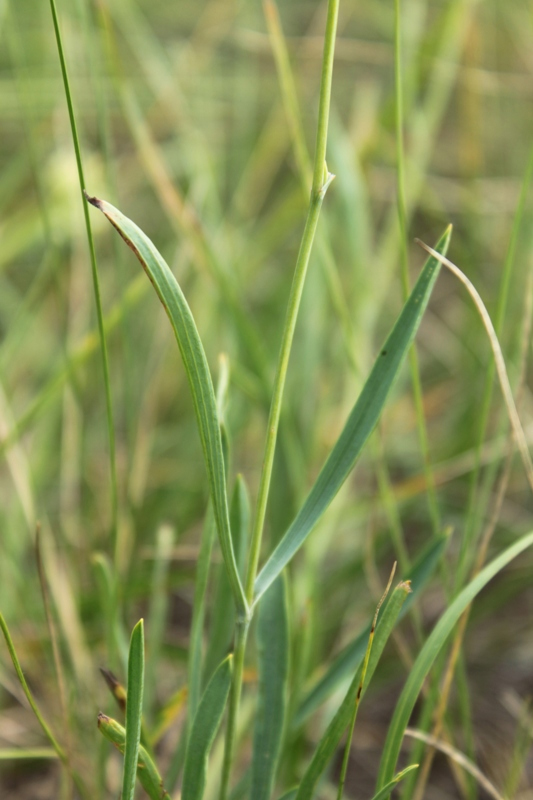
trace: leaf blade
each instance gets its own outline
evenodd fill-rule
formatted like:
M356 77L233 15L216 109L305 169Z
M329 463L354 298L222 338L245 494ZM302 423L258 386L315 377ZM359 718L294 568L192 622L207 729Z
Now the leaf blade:
M220 724L226 704L231 684L232 672L232 656L228 656L220 665L213 676L204 693L194 720L188 742L184 769L182 791L182 800L201 800L205 787L208 755Z
M142 710L144 683L144 624L142 618L133 629L130 644L128 663L128 678L126 712L126 732L124 758L122 794L123 800L133 800L139 755L140 740L141 736Z
M215 394L205 352L190 309L178 283L169 267L153 243L135 223L108 202L86 195L87 200L101 211L116 229L140 261L165 309L175 334L184 364L191 392L204 456L221 549L237 606L242 612L247 612L247 604L235 561L230 532L229 515L223 450Z
M255 584L255 600L259 598L300 548L347 478L378 420L390 390L416 333L440 269L440 265L436 258L428 258L411 294L386 341L339 437L297 516L257 577ZM438 252L446 252L451 234L451 225L441 237L435 248Z
M271 586L259 605L257 635L259 676L259 706L256 719L253 750L250 800L269 800L273 789L282 741L287 703L287 697L289 666L289 631L286 588L285 578L281 575Z

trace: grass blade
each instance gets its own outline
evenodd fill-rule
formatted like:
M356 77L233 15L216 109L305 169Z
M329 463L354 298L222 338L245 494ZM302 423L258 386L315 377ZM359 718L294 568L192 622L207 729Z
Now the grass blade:
M255 599L261 596L296 553L329 505L348 476L378 420L390 390L418 328L440 269L439 261L431 256L427 261L419 278L393 329L381 351L341 434L301 509L285 535L264 566L255 583ZM438 252L446 252L451 234L450 225L435 246Z
M182 792L182 800L201 800L205 787L208 755L221 722L228 696L231 684L233 656L229 656L221 663L207 687L201 701L193 724L188 743L184 769Z
M372 800L387 800L393 790L400 781L409 773L418 768L419 764L413 764L398 772L390 782L385 785L382 789L375 794Z
M421 651L411 671L397 704L389 729L383 752L377 784L378 790L384 787L393 777L403 737L411 714L426 677L437 656L463 612L487 583L509 563L527 548L533 545L533 533L529 533L521 538L484 568L460 593L442 616Z
M235 623L235 609L231 589L225 569L221 568L218 574L218 579L211 611L211 620L209 628L209 641L205 659L204 678L204 686L208 683L216 668L229 652ZM248 538L250 515L249 497L245 481L242 475L237 475L230 505L230 517L232 540L238 568L241 575L243 574L246 543Z
M146 792L152 800L163 800L170 797L163 787L163 782L155 764L142 745L139 748L138 759L136 767L137 775L139 781ZM120 750L124 754L126 742L126 730L119 723L103 714L101 712L98 716L98 727L102 734Z
M177 339L191 390L208 476L213 506L221 548L236 604L241 612L247 612L247 604L236 564L230 532L225 470L220 428L213 385L205 353L191 312L179 285L167 264L152 242L136 225L113 206L105 201L87 196L88 201L102 212L116 229L140 261L167 313Z
M126 715L126 730L122 795L122 800L133 800L134 795L141 733L144 680L144 624L142 618L134 628L131 638L128 662L128 677Z
M297 800L311 800L317 784L326 767L331 760L353 715L353 710L361 680L363 665L361 664L355 674L344 700L330 723L317 748L310 764L303 777L296 796ZM386 643L397 621L403 605L410 591L409 583L403 582L396 587L383 611L382 616L377 626L367 668L365 685L362 691L362 696L370 682Z
M274 783L282 741L287 701L287 690L289 666L289 630L287 606L286 587L283 576L279 576L266 594L259 606L257 634L259 678L259 701L254 738L250 800L270 800Z

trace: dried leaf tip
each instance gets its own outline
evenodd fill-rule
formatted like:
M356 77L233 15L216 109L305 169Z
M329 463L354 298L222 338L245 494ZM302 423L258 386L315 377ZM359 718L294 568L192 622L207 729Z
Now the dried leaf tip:
M98 198L94 196L90 196L86 190L87 189L83 189L83 193L87 201L92 205L96 207L101 210L101 203L102 201Z
M103 723L109 722L110 718L102 712L98 712L97 722L99 729L101 725Z
M401 588L407 591L407 593L412 593L411 582L411 580L407 580L399 583L397 588L399 589Z

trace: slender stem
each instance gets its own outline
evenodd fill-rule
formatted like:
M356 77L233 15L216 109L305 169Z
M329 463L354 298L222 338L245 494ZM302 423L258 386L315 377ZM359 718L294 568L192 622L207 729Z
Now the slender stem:
M403 90L401 36L401 0L395 0L395 110L397 165L397 208L400 233L400 248L401 276L404 300L408 298L410 290L408 268L407 229L407 220L405 186L405 155L403 133ZM423 403L423 397L416 346L412 345L409 353L411 377L418 432L423 461L430 515L434 533L438 534L440 530L440 517L436 495L435 482L430 460L429 445Z
M335 40L340 0L329 0L328 6L322 68L315 157L310 202L294 273L288 304L271 401L263 462L250 546L245 584L246 601L252 606L255 581L258 567L267 504L269 493L285 383L297 318L311 252L324 196L334 176L329 173L325 162L331 94ZM224 764L219 799L226 800L228 791L235 744L236 725L242 686L243 665L250 619L239 618L236 624L235 659L225 743Z
M75 155L87 237L89 248L100 344L105 390L107 426L108 430L111 501L111 526L114 539L115 553L115 565L118 561L118 500L115 435L114 430L109 367L99 281L94 242L87 203L83 194L85 183L80 144L76 123L69 80L56 7L55 0L50 0L50 5L61 69Z

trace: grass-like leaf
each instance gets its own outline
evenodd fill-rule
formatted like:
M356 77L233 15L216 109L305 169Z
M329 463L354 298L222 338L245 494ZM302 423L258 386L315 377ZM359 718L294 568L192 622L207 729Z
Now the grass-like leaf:
M341 705L327 728L303 777L296 796L297 800L311 800L313 796L317 783L333 756L352 717L354 705L360 685L362 673L362 663L357 670L346 695ZM375 635L367 669L365 684L362 690L363 695L371 680L386 643L397 621L403 605L410 592L410 587L408 583L402 581L396 588L390 597L376 628Z
M181 800L201 800L205 786L208 755L221 722L231 685L232 667L233 656L230 656L221 663L207 687L201 701L190 732L185 760Z
M387 800L395 787L402 780L410 773L414 770L418 768L419 764L414 764L407 767L395 775L394 778L375 794L372 800Z
M139 747L138 758L136 765L137 776L139 781L151 800L163 800L170 797L168 793L164 788L162 779L153 760L142 745ZM125 753L126 737L126 730L115 720L101 713L98 716L98 725L99 729L106 739L113 743L121 753Z
M442 616L435 628L426 642L412 668L396 707L389 729L382 756L376 790L382 789L393 777L403 737L416 701L431 667L461 615L487 583L511 561L533 544L533 533L529 533L521 538L484 568L460 593Z
M128 678L126 712L126 731L122 795L122 800L133 800L135 785L141 733L144 680L144 624L142 618L134 628L131 637L128 662Z
M204 685L209 681L218 665L229 652L235 623L235 607L226 571L220 567L212 604L209 631L209 636L203 677ZM243 574L250 519L250 505L246 483L242 475L237 475L230 505L230 520L233 545L238 568L241 575Z
M440 269L439 261L431 256L427 261L394 327L382 348L379 355L343 430L307 498L287 532L262 569L255 582L255 599L262 595L302 545L347 478L378 420L390 391L418 328ZM435 249L440 253L446 253L451 234L450 225L438 242Z
M293 726L298 727L347 679L362 662L370 630L371 621L358 636L343 649L335 659L325 673L307 693L303 699L295 715ZM412 591L403 605L401 613L402 618L426 585L439 562L449 540L449 535L445 534L438 537L427 546L413 565L407 577L411 581ZM387 600L383 609L383 613L389 601Z
M138 258L149 278L168 315L180 349L191 391L206 465L212 501L222 552L236 604L241 612L246 612L247 604L235 560L230 530L225 470L221 434L214 390L205 352L190 309L175 277L156 247L140 228L113 206L105 201L86 195L89 202L103 212Z
M289 628L285 580L280 575L261 601L258 614L257 637L259 677L259 693L254 740L250 800L269 800L275 780L284 727L285 713L287 705L287 689L289 665Z

